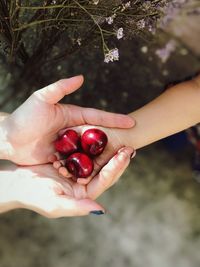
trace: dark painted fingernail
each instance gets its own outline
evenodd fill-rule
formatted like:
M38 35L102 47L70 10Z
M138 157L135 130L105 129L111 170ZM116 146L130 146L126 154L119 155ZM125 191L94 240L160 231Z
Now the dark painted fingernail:
M90 214L97 215L104 215L105 214L102 210L98 210L96 211L91 211Z
M135 151L131 154L130 158L133 159L136 155L136 151Z

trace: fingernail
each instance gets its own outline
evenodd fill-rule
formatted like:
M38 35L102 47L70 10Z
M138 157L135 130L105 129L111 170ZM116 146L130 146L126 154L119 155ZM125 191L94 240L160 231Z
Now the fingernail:
M98 210L96 211L91 211L90 214L97 215L104 215L105 214L102 210Z
M135 151L131 154L130 158L133 159L136 155L136 151Z
M131 159L135 157L136 153L137 152L132 149L133 148L126 147L121 148L118 152L120 154L128 156L126 157L130 156Z
M83 74L79 74L74 77L83 77Z
M127 148L123 147L122 148L118 150L118 154L119 154L124 151L125 151L125 149Z

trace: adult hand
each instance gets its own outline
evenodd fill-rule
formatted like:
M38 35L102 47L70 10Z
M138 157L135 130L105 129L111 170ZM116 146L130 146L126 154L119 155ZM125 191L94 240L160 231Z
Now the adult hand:
M6 166L0 170L0 212L4 212L12 209L21 208L32 210L44 216L51 218L55 218L69 216L81 216L90 214L90 213L98 215L105 213L104 208L100 205L93 201L106 190L114 184L115 184L126 168L128 166L133 149L127 147L119 151L103 168L97 176L87 185L81 185L68 179L61 178L51 164L41 165L29 167L17 167L14 165Z
M31 165L44 164L55 160L52 156L54 153L53 141L57 138L57 132L64 128L83 124L100 125L105 127L126 128L130 128L135 125L133 119L125 115L119 115L93 109L89 108L84 108L72 105L67 105L58 103L62 98L78 89L83 83L83 76L77 76L72 78L61 80L42 89L37 91L29 97L27 101L23 104L15 111L0 123L0 137L3 136L2 140L0 140L0 150L4 150L2 159L8 159L20 165Z

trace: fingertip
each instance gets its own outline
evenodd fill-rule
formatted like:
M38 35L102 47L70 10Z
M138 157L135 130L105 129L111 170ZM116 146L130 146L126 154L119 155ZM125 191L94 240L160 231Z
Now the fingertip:
M56 169L58 169L62 166L61 165L60 161L56 161L53 163L53 167Z
M106 213L105 208L101 205L95 201L91 199L87 198L85 199L76 200L77 210L80 216L89 215L102 215Z
M61 156L59 152L55 152L54 155L56 158L56 160L61 160Z
M105 210L101 205L94 201L88 198L82 199L73 199L75 198L69 199L62 196L57 196L57 200L59 204L60 208L61 207L57 213L50 217L57 218L61 217L78 216L86 216L90 214L100 215L105 213Z
M78 78L81 79L82 83L84 82L84 78L83 74L81 74L76 77L80 77Z
M65 167L60 167L58 171L60 172L58 173L66 178L72 177L71 176Z
M130 115L118 114L116 118L115 116L115 122L117 126L114 127L121 128L126 128L124 129L128 128L127 129L134 127L136 125L136 121L134 120L135 119L129 116Z
M92 210L94 211L90 211L91 216L92 215L96 215L99 216L100 215L104 215L106 212L102 210Z
M117 153L116 156L118 160L119 161L121 162L130 161L130 159L134 157L136 154L135 150L133 148L129 147L125 147L121 148Z
M131 159L133 159L136 155L137 153L135 149L131 155Z
M58 158L54 155L50 155L48 158L48 160L50 163L54 163L57 159Z
M125 117L124 123L125 123L127 128L131 128L135 126L136 124L136 123L135 119L134 119L128 115L125 115L126 119Z
M76 80L82 85L84 81L84 77L81 73L80 75L77 75L68 79L72 80Z

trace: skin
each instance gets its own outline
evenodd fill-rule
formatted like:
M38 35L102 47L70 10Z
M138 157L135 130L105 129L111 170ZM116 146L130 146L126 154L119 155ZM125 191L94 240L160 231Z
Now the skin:
M133 118L136 120L136 127L129 129L112 129L100 128L108 135L108 144L104 152L100 156L95 159L95 170L92 176L86 179L78 179L78 183L83 184L87 184L100 169L112 156L121 146L129 146L135 149L138 149L166 137L186 129L200 122L200 76L197 76L196 78L190 81L184 82L170 88L154 100L143 107L129 114ZM64 165L65 161L59 161L59 157L58 160L54 162L54 166L60 174L66 177L71 177ZM76 128L76 129L81 135L89 126L84 126Z
M6 159L20 165L30 165L45 164L54 161L55 157L51 156L55 153L53 142L57 137L57 133L63 128L86 124L99 125L106 127L129 128L134 126L134 120L126 115L119 115L89 108L84 108L72 105L67 105L58 103L63 97L77 90L83 84L83 76L77 76L73 78L61 80L42 89L37 91L33 94L16 110L11 114L7 116L3 113L0 125L0 159Z
M47 217L54 218L66 216L76 216L87 215L90 211L97 210L104 211L104 208L94 201L97 197L115 183L128 165L130 161L130 156L133 151L133 148L127 148L119 153L103 168L99 174L95 176L94 180L86 186L82 186L60 177L51 164L46 164L56 159L53 155L55 152L53 142L57 137L60 130L67 127L71 127L88 124L97 125L103 125L106 127L129 128L134 126L134 120L130 116L114 114L89 108L84 108L71 105L66 105L58 103L64 96L77 90L83 84L83 76L78 76L68 79L61 80L42 89L35 92L29 99L10 115L3 113L0 114L0 159L6 159L24 167L20 166L12 165L0 166L0 212L4 212L12 209L21 208L29 209ZM39 165L26 167L25 167L29 165Z
M92 211L99 211L105 214L105 209L97 203L94 200L106 190L115 184L126 168L129 164L130 160L130 156L133 152L133 148L124 148L118 152L91 182L86 185L81 185L71 181L70 179L64 179L58 175L57 171L53 168L52 164L48 164L28 167L18 167L15 165L10 163L1 167L0 174L0 213L19 208L29 209L49 218L56 218L70 216L82 216L87 215Z

